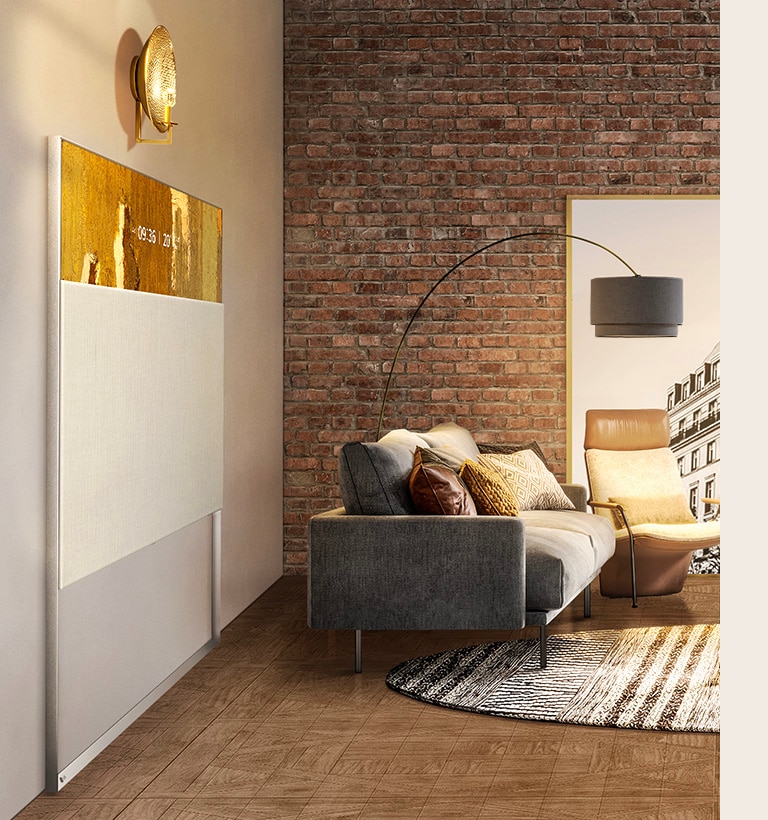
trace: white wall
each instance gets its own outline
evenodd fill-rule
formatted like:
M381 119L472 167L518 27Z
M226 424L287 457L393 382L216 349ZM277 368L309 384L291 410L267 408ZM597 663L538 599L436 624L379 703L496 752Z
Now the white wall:
M225 319L225 399L222 621L228 623L282 574L282 3L277 0L72 0L0 0L0 110L3 116L0 161L0 552L3 557L0 597L0 818L11 817L44 788L45 513L46 449L47 137L56 134L223 208L223 268ZM130 62L157 23L167 26L174 42L178 74L178 98L172 147L134 144L134 109L127 78Z

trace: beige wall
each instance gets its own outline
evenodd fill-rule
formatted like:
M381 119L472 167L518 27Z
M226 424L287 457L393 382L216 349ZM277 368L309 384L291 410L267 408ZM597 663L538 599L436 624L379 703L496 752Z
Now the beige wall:
M44 708L46 403L47 137L58 135L222 207L224 218L223 265L225 318L225 420L222 619L226 624L282 574L282 3L277 0L184 0L75 0L69 4L55 0L0 0L0 106L4 129L0 144L0 493L0 551L3 557L0 595L0 817L11 817L42 790L44 774ZM171 147L133 144L133 106L126 70L156 24L166 25L174 41L178 73L177 126Z

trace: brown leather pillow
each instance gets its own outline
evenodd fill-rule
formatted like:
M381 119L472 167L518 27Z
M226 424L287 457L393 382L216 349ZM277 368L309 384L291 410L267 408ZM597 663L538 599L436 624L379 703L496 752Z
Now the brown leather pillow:
M477 515L477 510L472 497L467 488L455 472L447 466L437 463L425 463L422 458L421 448L417 448L414 454L414 464L409 481L410 492L417 513L432 515Z

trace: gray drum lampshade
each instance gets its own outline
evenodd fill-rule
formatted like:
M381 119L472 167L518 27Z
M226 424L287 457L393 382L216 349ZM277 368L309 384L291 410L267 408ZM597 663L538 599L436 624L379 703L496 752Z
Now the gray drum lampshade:
M595 326L595 336L600 337L675 337L678 333L678 327L683 321L683 282L681 278L665 277L649 277L636 275L630 276L596 278L591 281L590 323Z

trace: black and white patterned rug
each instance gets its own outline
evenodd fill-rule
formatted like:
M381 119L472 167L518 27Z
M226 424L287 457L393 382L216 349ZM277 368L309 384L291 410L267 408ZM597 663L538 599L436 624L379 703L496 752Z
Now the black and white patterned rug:
M720 544L712 547L694 552L688 572L691 574L720 574Z
M719 733L719 624L654 627L550 635L548 639L548 666L540 669L538 639L476 645L409 660L391 669L385 681L391 689L417 700L454 709L510 718L624 728Z

